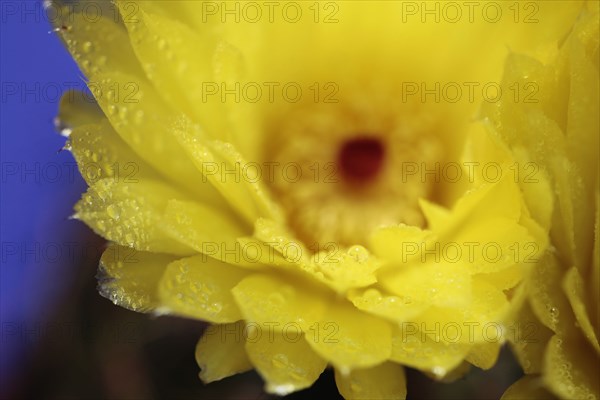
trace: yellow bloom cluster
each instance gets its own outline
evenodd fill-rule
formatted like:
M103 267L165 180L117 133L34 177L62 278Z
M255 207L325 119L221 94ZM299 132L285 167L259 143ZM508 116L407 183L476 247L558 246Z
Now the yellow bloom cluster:
M283 395L310 386L328 365L334 368L339 392L347 398L403 398L406 394L403 365L420 369L442 379L467 362L485 369L494 365L500 346L509 338L507 326L530 286L519 284L546 251L553 216L552 187L558 180L545 168L532 180L525 179L529 167L542 164L551 139L532 154L530 147L544 138L522 133L526 122L541 120L528 116L520 101L493 101L499 106L490 120L474 118L481 103L489 99L488 88L501 77L503 63L510 50L543 57L564 37L581 11L581 2L530 2L538 14L537 24L517 24L511 4L492 2L506 18L491 22L490 17L425 23L412 2L293 2L297 14L274 10L257 21L245 2L233 2L227 14L218 9L226 3L195 1L117 2L120 17L89 20L85 13L65 13L59 32L89 81L95 102L90 104L83 95L69 93L62 102L59 118L70 134L68 144L89 186L74 214L111 243L100 261L100 291L117 304L136 311L178 315L213 322L198 343L196 355L205 383L254 368L264 377L267 392ZM577 129L574 151L591 151L584 132ZM567 121L588 128L583 109L573 108L581 119ZM523 75L516 74L517 88L527 89ZM579 223L591 225L586 216L564 222ZM552 96L548 107L563 106ZM520 137L528 146L516 146Z
M540 197L538 193L531 193L526 199L529 209L543 225L549 227L552 246L525 281L526 301L519 315L520 323L529 326L529 337L512 345L527 376L510 388L504 398L550 398L548 391L559 398L572 399L600 399L600 384L597 376L600 365L600 324L599 205L599 138L600 134L599 73L599 15L597 2L589 2L561 47L546 65L533 57L515 56L508 59L504 79L507 83L530 78L539 84L540 102L521 107L508 104L498 104L485 112L501 137L511 146L515 153L540 165L550 178L551 190L548 197Z

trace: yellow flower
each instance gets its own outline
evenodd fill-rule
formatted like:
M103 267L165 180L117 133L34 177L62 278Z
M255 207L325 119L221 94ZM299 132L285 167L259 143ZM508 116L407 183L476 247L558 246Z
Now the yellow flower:
M337 387L345 397L390 398L405 397L404 364L443 378L469 363L488 369L493 364L506 337L504 327L523 291L517 288L529 265L547 247L547 226L528 210L525 200L548 197L545 177L528 189L518 187L524 166L473 117L481 102L491 96L484 86L494 86L509 48L541 55L567 33L580 8L579 2L532 3L539 14L538 24L516 24L509 3L482 3L510 16L496 22L487 14L450 21L422 23L426 14L411 2L358 2L288 3L253 14L259 3L243 3L200 2L118 2L120 17L91 19L86 13L64 14L60 33L85 74L98 106L71 92L65 96L59 117L70 133L69 145L90 188L75 208L75 216L112 243L100 260L100 292L117 304L133 310L198 318L214 324L199 341L196 355L205 383L256 367L271 393L284 394L310 386L328 365L335 367Z
M600 387L597 376L600 359L600 316L598 307L600 299L599 232L599 102L598 27L599 21L598 2L589 2L563 44L546 65L535 58L515 54L507 61L504 79L508 84L518 81L535 81L539 90L539 102L516 106L509 103L489 107L485 113L499 134L522 159L536 163L547 175L552 189L548 198L526 190L526 202L536 220L550 229L551 247L525 281L527 298L519 317L522 330L513 347L527 376L510 388L505 395L504 399L553 397L547 392L564 399L600 399ZM554 203L554 209L547 206Z

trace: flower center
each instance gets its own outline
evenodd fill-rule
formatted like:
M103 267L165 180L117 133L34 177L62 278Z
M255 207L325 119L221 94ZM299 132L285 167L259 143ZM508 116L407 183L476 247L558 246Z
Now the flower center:
M359 137L354 139L349 140L342 145L338 155L338 163L341 174L345 179L352 183L361 184L374 180L378 175L382 168L385 156L385 149L383 143L377 139L365 137Z
M420 174L402 175L403 165L422 166L431 170L444 150L437 137L432 135L444 128L418 110L395 104L390 97L367 96L358 91L356 95L334 104L302 104L280 110L265 127L264 160L275 164L274 179L269 182L270 188L287 215L287 224L297 237L308 245L333 243L344 246L359 244L368 245L370 233L379 226L403 223L414 226L424 226L424 218L419 207L419 199L434 197L433 180L422 180Z

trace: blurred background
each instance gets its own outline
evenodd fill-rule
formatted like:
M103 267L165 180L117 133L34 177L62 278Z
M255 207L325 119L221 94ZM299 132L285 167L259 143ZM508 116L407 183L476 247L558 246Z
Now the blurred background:
M99 257L106 243L79 222L69 219L74 204L85 189L71 154L61 150L66 140L56 132L53 124L61 93L72 88L86 89L83 77L56 35L40 0L1 1L1 263L1 346L0 395L2 399L226 399L267 399L272 397L262 392L262 380L254 373L248 373L206 386L197 377L199 370L194 359L194 347L205 326L200 322L168 317L157 318L120 309L97 293L95 276ZM408 371L408 392L411 399L497 399L505 389L521 375L520 370L508 351L504 351L498 366L485 374L475 369L453 384L436 383L417 371ZM293 399L316 398L339 398L331 371L326 371L313 388L288 397Z

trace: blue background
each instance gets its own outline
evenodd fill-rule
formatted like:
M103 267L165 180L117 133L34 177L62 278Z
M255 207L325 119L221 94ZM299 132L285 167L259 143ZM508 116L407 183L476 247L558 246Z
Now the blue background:
M85 86L77 67L52 29L39 1L1 2L1 117L1 241L2 245L1 288L1 370L3 387L23 370L28 359L46 330L50 327L48 321L54 307L73 282L74 271L86 247L81 235L87 235L87 229L77 221L68 220L72 207L84 189L84 185L76 170L72 156L67 151L59 152L66 140L55 132L53 125L59 102L59 91L64 91L67 86Z

